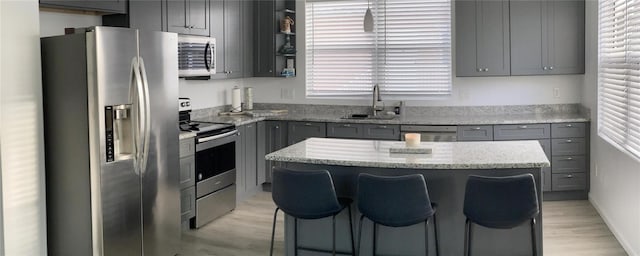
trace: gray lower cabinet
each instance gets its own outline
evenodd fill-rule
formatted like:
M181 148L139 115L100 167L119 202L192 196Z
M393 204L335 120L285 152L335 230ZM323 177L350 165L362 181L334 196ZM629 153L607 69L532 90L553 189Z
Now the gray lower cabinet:
M209 21L210 17L209 4L209 0L166 0L166 13L167 31L182 34L194 35L209 36L210 32L210 26Z
M180 168L179 172L180 176L181 220L183 229L189 229L189 220L195 216L196 191L195 190L195 139L193 138L181 139L179 143L180 164Z
M41 7L47 7L65 9L70 9L92 11L96 11L110 13L118 13L123 14L127 13L127 0L70 0L72 1L64 0L40 0L39 2Z
M236 190L237 198L241 198L244 194L246 188L245 175L246 177L245 158L245 148L246 130L245 126L238 126L237 129L238 133L237 134L238 137L236 141Z
M542 169L542 187L543 191L551 191L552 189L552 171L551 167L546 167ZM538 140L548 160L551 161L551 141L548 139L544 139L542 140Z
M546 139L550 138L550 124L522 124L518 125L499 125L493 126L494 131L493 134L495 140L531 140Z
M330 138L340 138L357 139L363 137L363 124L341 123L326 123L327 134L326 136Z
M252 195L253 191L256 191L257 186L261 184L258 183L258 166L257 161L258 153L257 146L258 140L257 123L251 123L237 127L238 133L238 138L236 142L236 189L237 199L240 201Z
M288 122L288 126L287 130L288 134L288 143L289 145L297 143L311 137L317 137L322 138L326 137L326 124L321 122L301 122L295 121L293 122Z
M568 191L587 190L589 178L588 164L589 160L588 155L588 128L587 123L556 123L551 125L552 173L553 177L552 186L553 191Z
M506 76L510 75L510 45L509 12L509 0L456 0L456 76Z
M261 121L256 124L257 128L256 135L257 133L256 152L256 160L257 184L260 185L267 181L266 174L266 162L265 158L267 150L266 145L267 138L266 137L267 132L266 127L266 121Z
M287 146L288 135L287 134L287 123L284 121L265 121L265 145L264 143L265 150L265 155L283 148ZM266 161L263 156L261 161L265 162L265 178L266 182L271 182L271 172L274 167L284 165L280 162Z
M400 140L400 125L394 125L372 124L363 124L363 132L362 139L383 140Z
M512 0L510 4L511 48L511 75L519 75L564 74L579 74L584 72L584 0Z

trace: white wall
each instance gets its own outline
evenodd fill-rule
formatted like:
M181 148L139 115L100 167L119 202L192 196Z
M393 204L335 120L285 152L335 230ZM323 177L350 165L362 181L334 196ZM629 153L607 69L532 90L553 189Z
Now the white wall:
M0 255L46 255L45 193L44 174L43 133L39 30L38 0L0 0L0 139L2 218L0 233L4 233L3 238L4 247Z
M640 255L640 161L632 158L598 137L597 132L597 9L597 0L587 0L586 7L586 36L587 40L586 63L587 70L582 98L582 103L591 109L592 120L591 127L591 189L589 199L596 208L629 255L634 256Z

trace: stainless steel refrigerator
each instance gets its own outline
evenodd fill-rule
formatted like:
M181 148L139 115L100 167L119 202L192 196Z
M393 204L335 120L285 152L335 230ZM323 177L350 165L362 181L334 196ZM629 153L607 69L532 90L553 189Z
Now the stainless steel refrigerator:
M91 27L72 34L41 39L44 111L48 255L78 256L99 255L111 256L142 255L156 256L177 254L180 240L180 222L178 112L176 101L178 97L178 76L177 35L172 33L139 31L134 29L103 27Z

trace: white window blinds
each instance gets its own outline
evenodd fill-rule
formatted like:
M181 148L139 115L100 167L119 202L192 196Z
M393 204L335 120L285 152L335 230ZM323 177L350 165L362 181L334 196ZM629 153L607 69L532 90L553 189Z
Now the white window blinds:
M363 19L368 3L363 0L326 0L322 1L306 1L306 97L319 98L370 98L373 84L379 84L383 96L420 97L438 95L449 95L451 91L451 0L372 0L370 5L374 18L374 32L364 32Z
M599 5L599 86L598 127L599 135L620 148L627 151L635 156L640 158L640 0L600 0Z

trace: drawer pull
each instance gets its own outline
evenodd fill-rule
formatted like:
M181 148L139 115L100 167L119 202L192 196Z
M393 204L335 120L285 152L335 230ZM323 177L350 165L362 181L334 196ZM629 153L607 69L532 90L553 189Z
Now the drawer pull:
M574 126L572 124L568 124L564 126L567 127L569 128Z
M517 128L521 129L525 129L529 128L525 125L521 125L523 126L520 126Z
M573 178L573 175L569 174L570 175L566 175L565 178Z
M378 126L378 128L385 129L388 127L383 125L382 126Z
M565 140L566 143L572 143L573 141L569 139Z
M481 127L473 127L475 128L471 128L474 130L481 130Z
M572 161L574 159L572 157L568 157L563 160L569 161Z
M344 124L343 127L351 127L351 125L349 124Z
M275 129L279 129L279 126L275 126Z
M306 123L303 125L307 126L311 126L313 124L309 123Z

